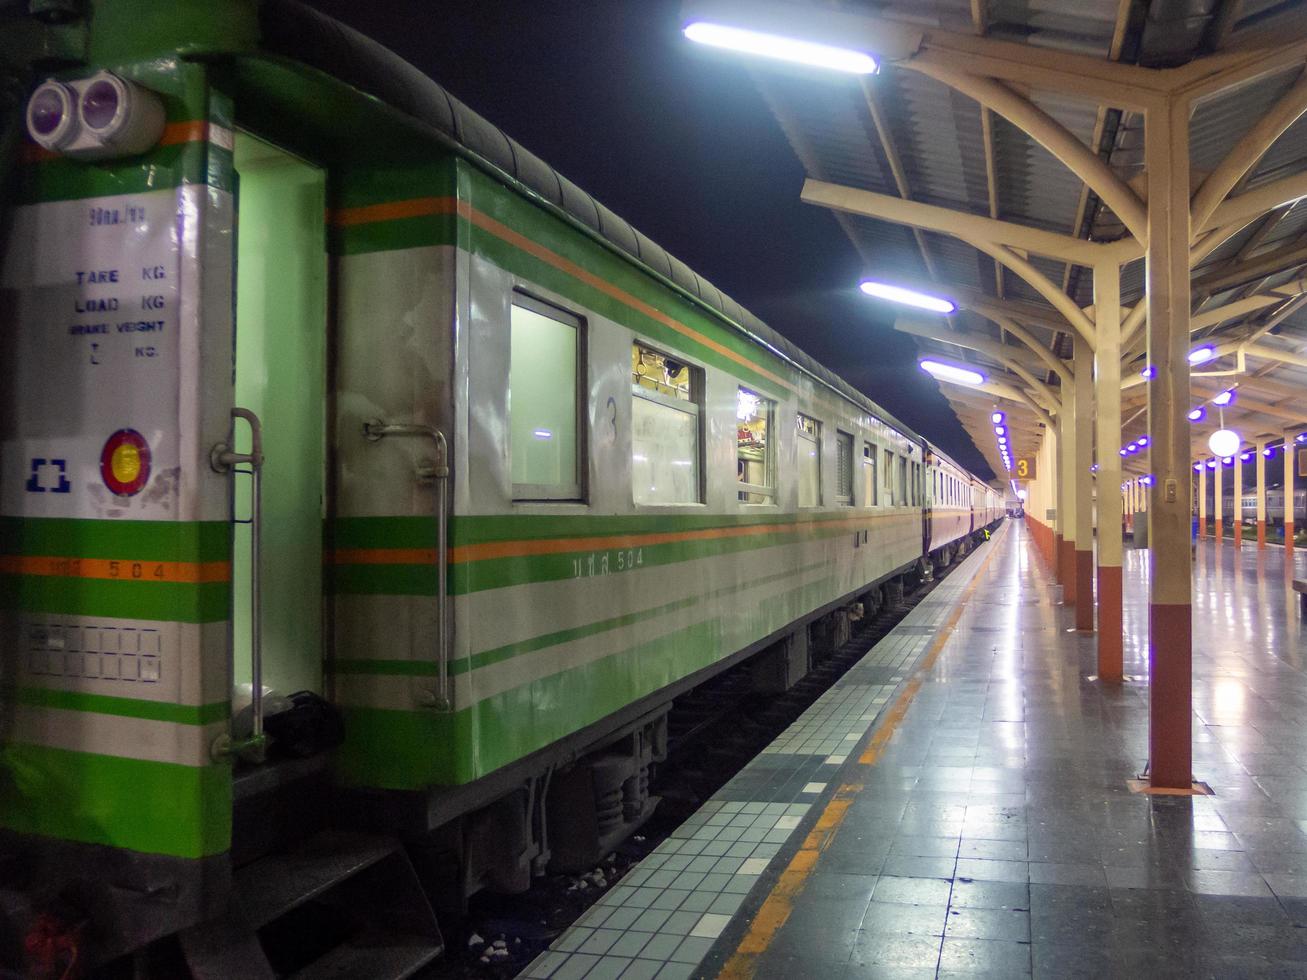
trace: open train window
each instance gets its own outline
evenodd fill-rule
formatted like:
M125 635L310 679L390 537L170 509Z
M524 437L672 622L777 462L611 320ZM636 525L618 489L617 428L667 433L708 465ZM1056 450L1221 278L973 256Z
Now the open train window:
M862 472L863 489L862 506L872 506L878 503L878 487L876 479L876 448L873 444L864 442L863 447Z
M883 464L882 468L885 493L885 503L889 506L894 506L896 502L893 479L895 455L891 450L885 449L883 453Z
M754 504L769 504L775 501L775 476L773 434L775 402L741 386L737 393L737 493L739 502Z
M581 318L522 294L514 294L511 307L509 388L510 392L510 453L514 500L582 500L584 496L582 468L584 433L580 404L583 333Z
M853 473L852 469L853 435L837 430L836 441L835 501L838 505L853 506Z
M696 504L701 502L701 429L702 371L675 357L636 342L632 347L632 472L634 501L638 504Z
M816 507L822 504L821 471L821 458L822 454L821 437L822 422L798 412L796 426L798 437L798 503L800 507Z

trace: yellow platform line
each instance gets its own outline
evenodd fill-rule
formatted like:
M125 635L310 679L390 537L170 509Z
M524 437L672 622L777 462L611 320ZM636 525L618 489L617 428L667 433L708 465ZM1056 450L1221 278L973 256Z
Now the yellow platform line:
M799 849L784 870L755 917L742 941L718 975L719 980L750 980L756 971L759 959L767 950L791 914L795 899L800 895L820 856L834 838L854 799L863 788L862 783L846 782L838 787ZM905 716L912 701L922 686L924 674L931 669L954 631L965 607L987 567L997 553L996 549L990 552L957 602L956 607L938 633L930 648L914 670L911 679L881 723L857 761L857 766L875 766Z

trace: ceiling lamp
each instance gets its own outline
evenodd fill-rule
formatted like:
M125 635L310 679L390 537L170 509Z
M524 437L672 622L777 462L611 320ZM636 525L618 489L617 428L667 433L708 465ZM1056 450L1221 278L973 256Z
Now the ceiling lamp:
M1210 345L1203 345L1189 352L1188 356L1188 360L1191 365L1196 365L1204 363L1212 359L1215 355L1215 349Z
M957 304L945 298L894 285L873 280L863 280L859 286L860 290L868 296L943 314L956 313Z
M980 372L970 369L929 359L924 359L919 362L920 368L933 376L942 380L973 386L985 383L985 377Z
M1232 457L1239 449L1242 443L1241 437L1233 430L1221 428L1217 430L1210 435L1208 442L1209 449L1217 456L1224 458Z
M683 35L690 40L710 46L853 74L874 74L878 68L876 60L866 52L706 21L694 21L683 28Z

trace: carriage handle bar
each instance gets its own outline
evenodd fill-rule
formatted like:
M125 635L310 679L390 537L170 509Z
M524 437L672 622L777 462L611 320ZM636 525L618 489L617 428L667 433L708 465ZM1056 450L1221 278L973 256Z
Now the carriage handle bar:
M424 703L429 707L446 712L453 710L453 700L450 692L447 611L447 585L448 543L447 506L449 469L447 439L438 428L429 425L409 423L388 423L376 418L363 423L363 435L368 441L376 442L388 436L413 436L427 438L433 442L436 452L435 465L419 467L417 476L423 481L434 480L437 486L437 552L436 556L437 576L437 689L433 692L425 692Z

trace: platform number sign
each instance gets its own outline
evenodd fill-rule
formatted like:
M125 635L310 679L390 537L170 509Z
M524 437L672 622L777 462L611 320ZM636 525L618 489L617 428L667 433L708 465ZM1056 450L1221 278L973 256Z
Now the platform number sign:
M1016 457L1013 461L1013 465L1012 474L1015 479L1032 480L1036 478L1036 461L1034 457Z

